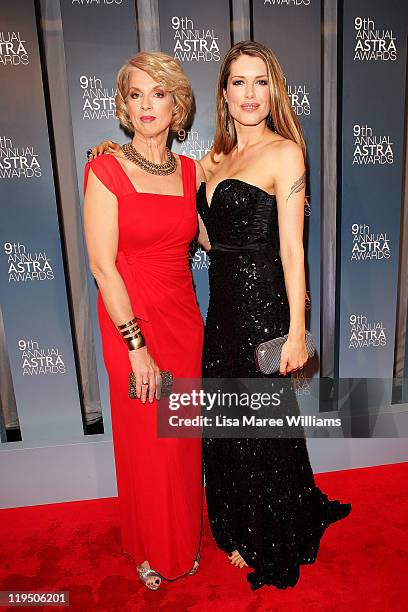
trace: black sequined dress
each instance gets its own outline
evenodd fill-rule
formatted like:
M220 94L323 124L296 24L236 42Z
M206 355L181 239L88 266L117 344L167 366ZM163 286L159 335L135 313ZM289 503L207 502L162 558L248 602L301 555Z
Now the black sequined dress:
M329 524L348 515L352 506L330 500L316 487L302 430L302 437L288 438L203 438L203 452L208 512L212 533L218 546L229 554L236 548L254 571L246 576L253 590L267 584L283 589L296 584L299 578L299 565L315 562L321 537ZM278 216L276 198L260 188L237 179L225 179L217 185L209 207L204 182L197 195L197 209L206 227L211 244L209 274L210 298L205 331L203 362L203 377L223 377L252 378L262 376L255 366L254 349L259 342L288 333L289 326L289 309L279 248Z

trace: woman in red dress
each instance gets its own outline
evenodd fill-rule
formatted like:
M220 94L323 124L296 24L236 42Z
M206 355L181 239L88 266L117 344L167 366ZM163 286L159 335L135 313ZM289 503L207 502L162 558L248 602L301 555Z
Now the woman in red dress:
M196 300L188 260L189 245L197 232L196 189L203 179L201 168L188 158L173 155L166 146L169 130L179 131L189 114L192 100L191 87L178 62L163 53L139 53L120 69L117 82L116 112L122 126L133 134L132 142L113 155L104 155L88 162L85 171L84 227L91 271L98 285L98 311L104 359L109 378L111 413L123 550L134 558L140 579L151 590L159 588L162 578L173 580L198 569L202 506L201 438L157 438L157 400L160 371L169 371L177 378L196 378L201 376L203 324ZM128 378L131 371L135 374L138 399L128 398Z

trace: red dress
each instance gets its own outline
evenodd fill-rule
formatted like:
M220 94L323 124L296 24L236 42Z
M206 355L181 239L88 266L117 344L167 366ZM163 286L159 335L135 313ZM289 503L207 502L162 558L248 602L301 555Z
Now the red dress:
M200 545L202 499L201 438L157 438L157 401L152 404L128 397L128 377L131 370L127 347L106 311L102 298L98 292L98 315L102 339L103 355L109 379L112 426L123 550L139 564L145 560L166 579L175 579L191 570ZM116 266L124 281L147 346L160 369L171 371L176 378L199 378L201 374L203 323L196 300L188 258L189 245L197 230L195 164L188 157L181 156L184 196L174 196L137 192L115 156L105 154L87 163L85 170L85 189L90 168L102 183L117 197L119 237Z

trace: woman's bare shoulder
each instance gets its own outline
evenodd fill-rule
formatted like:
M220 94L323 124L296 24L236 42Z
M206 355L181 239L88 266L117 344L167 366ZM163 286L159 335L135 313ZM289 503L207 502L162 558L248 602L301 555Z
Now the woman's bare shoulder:
M271 139L264 147L257 160L257 165L261 172L263 168L270 169L268 173L276 178L281 175L286 175L291 168L295 172L301 169L305 166L302 148L295 142L288 138L280 137Z
M273 156L277 162L286 163L291 161L296 162L301 159L303 160L303 154L301 146L292 140L283 137L279 137L272 140L265 146L265 153Z
M215 172L219 164L225 156L223 153L215 153L211 149L199 162L205 174L207 182Z

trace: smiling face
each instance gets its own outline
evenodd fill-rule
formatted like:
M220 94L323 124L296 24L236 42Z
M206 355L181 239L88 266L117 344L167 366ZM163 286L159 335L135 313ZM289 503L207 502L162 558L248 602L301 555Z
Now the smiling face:
M269 80L265 63L260 57L256 57L242 54L231 63L229 75L226 90L224 90L224 97L228 103L228 109L231 116L239 123L246 126L258 125L262 121L266 119L270 110L270 99Z
M126 108L136 133L149 138L156 136L168 129L172 121L175 105L173 96L168 92L146 72L135 67L130 70L128 84L129 90L126 99Z

